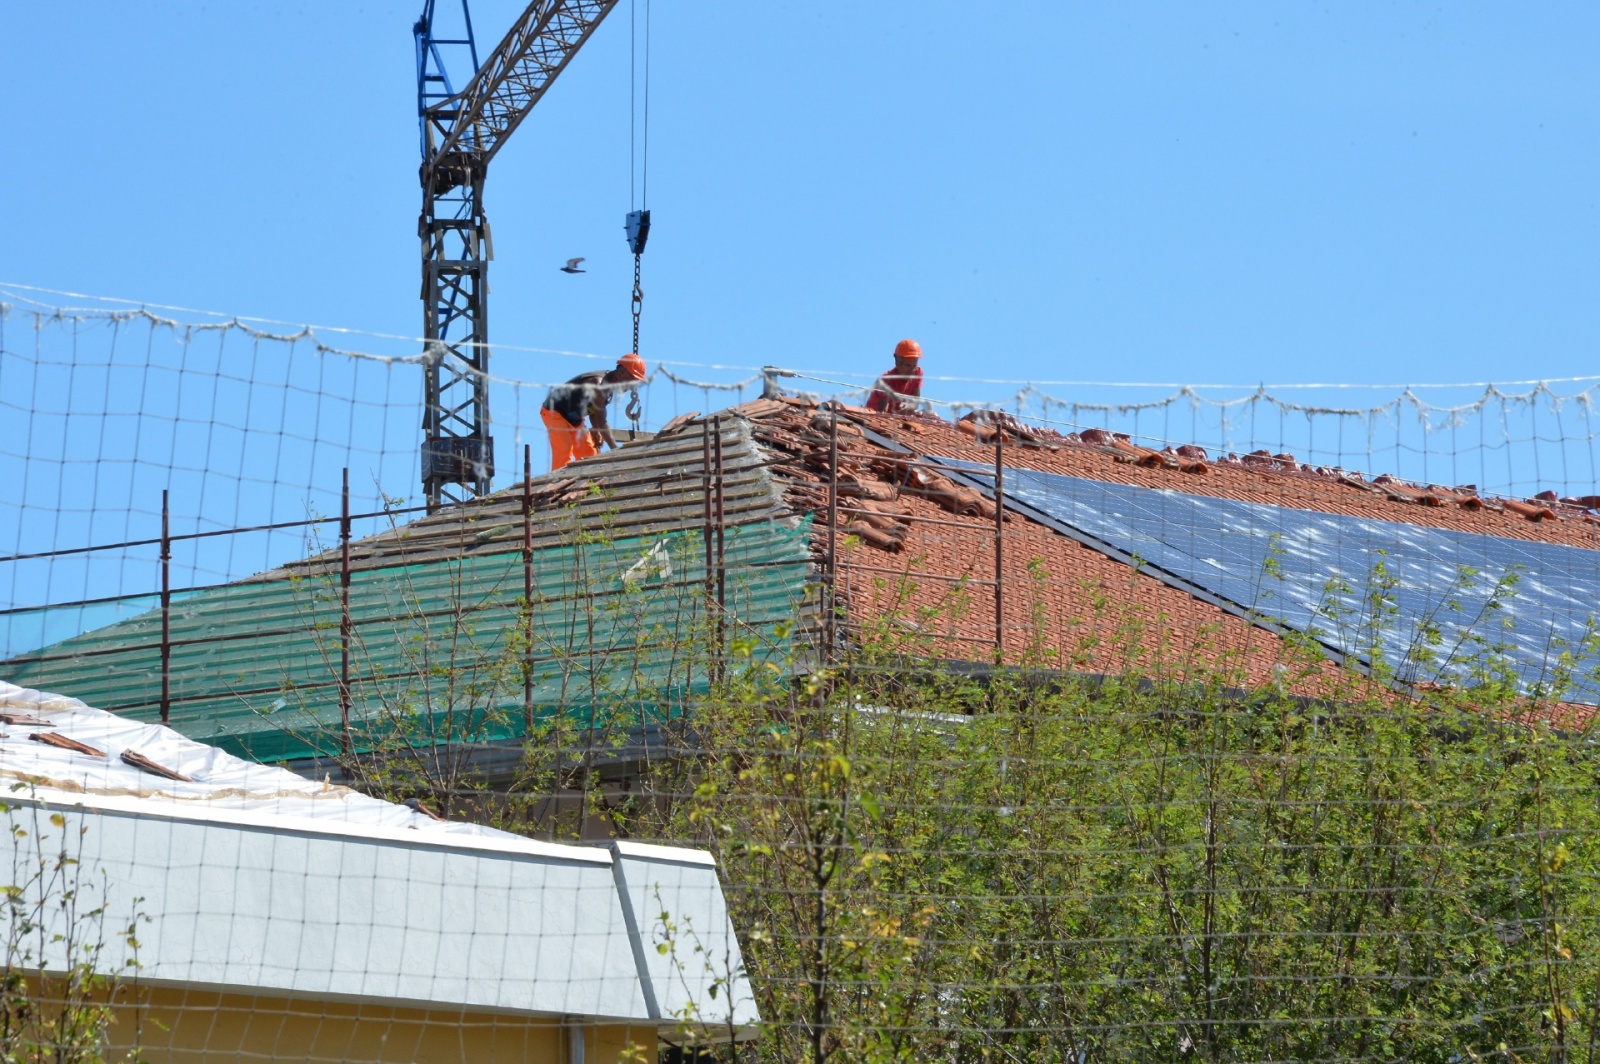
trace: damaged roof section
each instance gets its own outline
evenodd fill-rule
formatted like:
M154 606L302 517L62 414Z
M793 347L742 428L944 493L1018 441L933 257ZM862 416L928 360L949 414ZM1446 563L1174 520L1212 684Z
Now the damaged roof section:
M993 520L996 506L981 493L926 465L908 464L903 456L867 441L860 424L808 406L768 400L735 408L753 421L752 434L758 443L784 457L772 467L783 484L788 505L828 521L830 492L837 492L833 510L849 533L872 546L894 554L902 550L914 516L908 502L916 498L959 517Z
M930 457L924 444L974 440L953 426L930 416L888 417L845 406L836 412L795 399L747 403L734 411L753 420L752 436L775 457L772 467L795 514L810 514L824 581L834 590L846 638L873 642L913 658L992 664L995 660L1082 672L1119 672L1132 654L1151 671L1183 675L1227 661L1240 666L1242 684L1276 680L1285 648L1277 635L1033 520L997 510L980 483ZM1319 691L1343 679L1333 665L1314 665ZM829 505L834 446L838 446L838 497ZM831 567L823 548L831 526L836 547ZM993 461L992 447L974 452Z
M928 415L889 416L846 407L836 412L792 400L739 407L755 420L754 438L787 459L775 467L792 507L815 516L820 537L833 521L844 542L833 579L853 628L922 642L916 651L955 660L1047 664L1083 671L1116 671L1134 661L1155 672L1188 674L1226 664L1244 684L1278 683L1318 696L1352 678L1332 672L1332 661L1374 669L1370 641L1381 638L1389 679L1408 691L1510 674L1526 693L1600 702L1594 670L1593 604L1600 601L1600 498L1487 499L1468 486L1420 485L1296 463L1290 455L1213 456L1188 444L1153 450L1098 429L1068 436L992 413L951 423ZM1004 463L1006 520L995 522L995 464ZM1319 644L1330 661L1311 661L1291 645Z
M1006 414L984 420L973 414L953 424L931 417L895 418L863 412L863 422L920 452L984 464L992 461L995 434L1013 446L1013 460L1019 467L1115 482L1334 513L1351 513L1414 524L1593 548L1600 547L1600 495L1560 497L1551 490L1526 499L1481 495L1475 485L1418 484L1384 473L1369 476L1352 470L1299 463L1292 454L1261 451L1213 456L1197 445L1175 445L1156 450L1136 444L1127 436L1096 428L1065 434L1020 423Z

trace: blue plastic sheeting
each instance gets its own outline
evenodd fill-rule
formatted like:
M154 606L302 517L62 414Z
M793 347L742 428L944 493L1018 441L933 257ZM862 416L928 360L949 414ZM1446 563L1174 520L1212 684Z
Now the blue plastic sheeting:
M1600 551L1140 487L1006 467L1007 502L1022 503L1090 537L1247 610L1274 619L1348 655L1369 661L1374 643L1402 682L1461 682L1486 665L1515 674L1528 691L1547 691L1560 674L1563 652L1573 655L1571 685L1559 693L1575 702L1600 703L1599 659L1584 645L1600 603ZM994 480L974 465L951 461L989 488Z

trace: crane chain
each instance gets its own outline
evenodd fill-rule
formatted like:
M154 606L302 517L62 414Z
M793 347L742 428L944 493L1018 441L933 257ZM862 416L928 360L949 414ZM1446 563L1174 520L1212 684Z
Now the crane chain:
M640 317L642 308L643 294L640 282L641 273L640 271L641 255L636 253L635 258L634 281L632 295L633 341L632 349L634 353L638 355L639 347Z
M641 275L641 254L635 253L634 283L632 293L632 308L633 336L632 351L637 355L639 350L640 319L641 315L643 295L640 279ZM630 419L633 437L637 437L640 430L640 420L642 412L637 388L633 388L631 392L625 415Z

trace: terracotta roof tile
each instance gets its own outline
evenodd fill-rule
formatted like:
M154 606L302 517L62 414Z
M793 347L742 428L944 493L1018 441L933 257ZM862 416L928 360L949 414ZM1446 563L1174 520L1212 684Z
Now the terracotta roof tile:
M1029 428L1007 418L953 424L929 415L882 415L841 407L838 422L840 548L836 582L852 628L920 655L990 663L996 652L993 501L951 480L919 456L939 456L992 464L994 432L1006 436L1006 466L1223 498L1600 549L1600 522L1576 502L1481 499L1471 487L1447 488L1302 466L1289 455L1210 456L1192 445L1154 451L1105 432L1072 437ZM1322 697L1372 688L1366 679L1297 648L1262 627L1019 515L1008 513L1002 539L1003 661L1087 672L1222 678L1248 688L1276 682L1288 693ZM809 404L790 400L746 405L756 441L779 457L772 470L792 509L813 514L819 544L828 526L830 415ZM871 441L863 427L912 453L903 455ZM1564 707L1566 718L1586 718L1589 707Z
M1210 457L1203 472L1182 469L1185 459L1199 459L1203 450L1187 446L1173 449L1169 461L1140 460L1143 455L1163 455L1095 429L1076 437L1032 430L1043 442L1009 447L1005 459L1006 465L1073 476L1274 505L1591 548L1600 548L1600 516L1591 511L1600 496L1583 496L1564 501L1542 496L1536 501L1482 497L1470 486L1417 485L1383 474L1369 480L1354 472L1304 466L1289 456L1254 455ZM919 417L911 430L903 418L869 413L855 417L864 425L918 453L992 464L993 448L951 423Z

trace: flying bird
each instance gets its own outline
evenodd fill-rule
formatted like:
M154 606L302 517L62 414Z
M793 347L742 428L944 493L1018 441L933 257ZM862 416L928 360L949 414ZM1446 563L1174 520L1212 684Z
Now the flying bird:
M574 274L587 272L580 268L580 264L586 260L582 257L576 257L567 260L566 265L560 268L563 273Z

